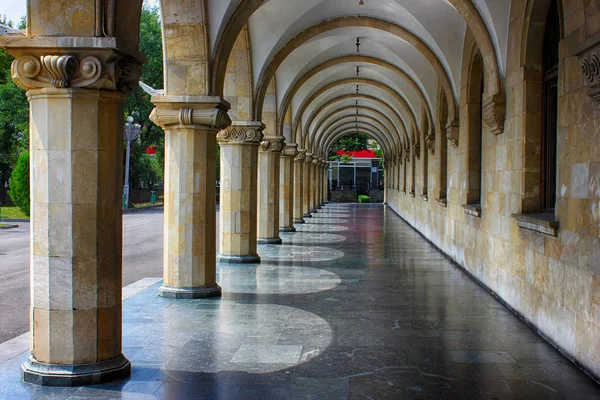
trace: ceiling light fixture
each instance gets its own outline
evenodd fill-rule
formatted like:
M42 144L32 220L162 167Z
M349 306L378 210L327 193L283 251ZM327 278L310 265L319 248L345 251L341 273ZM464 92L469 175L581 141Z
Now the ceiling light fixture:
M362 0L360 0L359 3L359 5L363 6L364 5L364 1Z
M356 50L358 54L360 52L360 48L361 42L360 44L360 39L361 38L357 37L356 46Z
M359 90L359 85L356 85L356 94L359 94L359 92L360 88Z
M360 72L360 68L358 65L356 68L356 75L359 76Z

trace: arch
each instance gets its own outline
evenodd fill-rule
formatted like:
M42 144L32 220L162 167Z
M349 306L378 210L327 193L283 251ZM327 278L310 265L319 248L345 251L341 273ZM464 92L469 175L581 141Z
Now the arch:
M186 9L183 13L181 2L169 0L161 0L161 10L163 33L164 71L164 86L166 95L177 95L198 96L207 95L210 91L210 56L208 44L207 12L204 0L188 0L185 5ZM231 46L227 55L222 61L224 79L231 51L245 24L243 24L232 39ZM122 3L128 3L128 1L120 1L117 10ZM220 93L224 93L222 87Z
M339 123L328 128L319 139L317 143L316 142L317 147L321 145L322 140L329 135L329 133L338 129L342 127L349 126L356 126L360 123L366 126L376 127L384 136L385 141L386 141L391 149L394 148L393 144L394 144L393 140L389 137L390 133L384 126L375 119L364 116L362 116L363 120L356 121L355 119L348 120L352 117L347 117ZM372 122L364 121L367 120Z
M318 35L331 30L349 27L365 27L380 30L394 35L415 47L430 63L439 76L445 80L448 88L452 88L453 86L448 73L440 60L427 44L411 32L400 26L391 22L375 18L362 16L345 16L324 21L313 26L305 30L283 46L270 60L266 67L260 73L255 93L255 108L254 115L259 117L262 113L262 104L266 88L265 82L270 81L281 64L294 50ZM451 89L449 95L455 96Z
M246 25L241 31L234 45L227 64L226 75L226 81L224 87L224 97L231 105L230 114L232 121L250 121L253 104L252 90L253 90L251 58L251 47L248 26Z
M296 128L299 121L310 104L316 100L320 95L333 88L348 84L359 84L371 86L380 89L389 94L396 100L398 101L408 114L412 122L413 126L418 127L416 115L414 111L406 99L398 92L386 85L378 81L366 78L355 78L348 78L336 81L328 84L319 89L306 99L304 101L296 113L294 120L292 129ZM312 119L308 118L308 122L305 126L305 131L309 128L312 123ZM421 133L418 128L416 128L417 134ZM415 136L411 140L415 141Z
M482 178L483 128L482 119L483 97L485 85L484 82L484 63L481 53L475 43L471 50L468 67L468 76L466 88L466 105L465 110L466 114L467 142L466 163L467 181L466 204L481 205L482 197Z
M376 102L380 104L397 117L401 124L405 139L403 140L399 132L396 132L400 143L408 143L408 139L407 128L404 120L402 116L393 108L381 100L373 96L366 95L362 94L348 94L346 95L342 95L330 100L322 105L315 111L311 117L313 119L326 108L338 102L350 99L365 99L370 100ZM296 135L296 139L297 143L302 143L303 139L302 135L301 122L299 121L298 129L294 131ZM300 138L298 138L298 132L300 132Z
M337 131L331 133L329 137L323 144L323 150L326 155L329 152L335 141L344 136L355 133L356 129L353 127L351 128L344 128ZM393 154L388 147L387 149L385 142L380 141L382 137L380 132L375 131L368 127L360 127L360 129L374 138L381 144L384 154Z
M370 122L360 121L356 122L353 120L344 122L343 122L331 128L321 136L317 148L321 146L321 142L331 134L329 133L343 128L353 128L354 126L356 132L356 126L362 126L369 127L376 130L382 134L382 138L383 142L387 144L389 149L394 149L393 142L386 134L385 129L378 125Z
M523 213L533 213L542 211L542 132L543 128L542 115L544 101L542 94L544 70L542 63L544 44L544 36L547 17L553 1L555 1L558 8L559 32L559 40L564 38L563 2L559 0L528 0L523 15L519 15L518 18L523 18L521 37L520 67L523 71L522 100L520 103L521 109L515 112L523 115L522 125L523 166L521 194L521 208Z
M281 115L290 105L297 91L311 78L317 74L331 67L346 63L354 63L361 62L381 66L388 69L403 78L415 91L421 100L424 108L426 105L430 120L433 124L433 114L430 102L422 87L406 72L393 64L381 59L373 57L360 55L349 54L329 60L315 67L299 78L294 81L284 96L280 107ZM451 109L451 115L455 116L453 120L458 120L458 108L452 98ZM284 121L280 121L279 124L282 125Z
M222 65L223 54L228 54L231 49L231 45L246 22L254 12L270 0L246 0L241 2L221 29L217 38L212 58L214 67L211 79L211 93L218 95L222 91L224 65ZM492 40L491 35L479 11L470 0L447 0L463 18L470 29L474 33L479 48L483 49L486 56L486 68L489 72L490 88L495 90L490 94L497 94L501 92L502 86L502 80L498 61L499 56ZM456 99L455 92L451 90L446 93L447 97ZM257 96L259 103L262 96Z
M309 137L309 145L316 138L316 134L320 131L321 126L325 124L326 121L332 118L345 111L358 110L372 113L376 115L387 123L387 126L395 127L393 123L389 117L380 111L374 108L359 105L359 106L353 105L355 106L348 106L337 109L323 118L316 126ZM353 116L357 116L354 113Z

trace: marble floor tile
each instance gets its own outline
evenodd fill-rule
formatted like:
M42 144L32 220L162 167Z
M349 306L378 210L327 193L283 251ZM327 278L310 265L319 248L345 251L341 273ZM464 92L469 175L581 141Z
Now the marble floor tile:
M0 350L0 399L394 399L600 399L600 387L429 244L397 216L380 205L353 205L328 204L293 233L282 233L283 245L259 245L262 264L244 265L219 264L216 278L223 289L222 299L168 300L157 296L159 281L150 279L123 302L123 352L132 362L132 376L123 381L80 388L51 388L22 384L18 369L27 356L21 347L28 342L21 337Z

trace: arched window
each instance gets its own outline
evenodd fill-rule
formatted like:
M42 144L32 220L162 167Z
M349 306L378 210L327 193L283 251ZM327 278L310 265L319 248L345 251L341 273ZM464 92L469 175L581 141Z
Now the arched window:
M554 211L556 201L557 163L557 151L558 77L559 55L560 29L558 5L556 0L552 0L550 6L546 20L542 57L543 84L542 88L542 124L541 147L541 176L540 189L541 211Z
M484 84L484 77L483 60L481 54L477 48L472 58L469 72L467 114L468 112L468 152L467 177L468 181L467 200L467 204L476 205L481 205L482 177L482 115Z

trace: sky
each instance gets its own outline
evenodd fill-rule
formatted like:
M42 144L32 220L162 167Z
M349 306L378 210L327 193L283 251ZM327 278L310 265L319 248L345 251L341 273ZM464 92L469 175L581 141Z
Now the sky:
M8 20L12 20L16 27L22 16L26 15L26 0L0 0L0 15L6 15Z
M0 15L6 15L8 20L12 20L15 25L20 21L21 17L26 14L26 0L0 0ZM144 0L144 2L153 5L157 4L159 0Z

